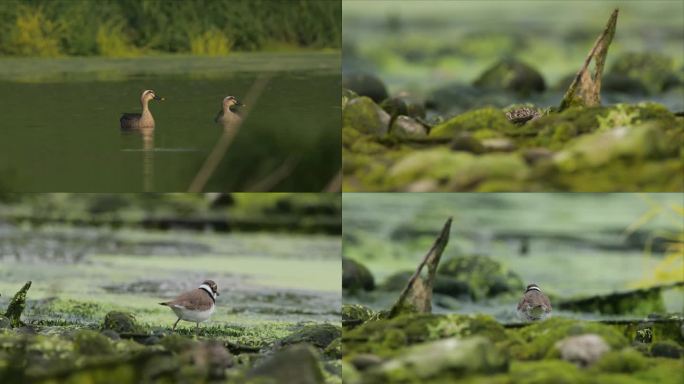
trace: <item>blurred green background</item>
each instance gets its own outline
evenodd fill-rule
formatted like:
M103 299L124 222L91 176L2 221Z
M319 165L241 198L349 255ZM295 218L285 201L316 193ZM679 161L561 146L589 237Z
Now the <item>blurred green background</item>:
M452 82L469 83L500 58L512 56L528 63L541 72L548 85L562 89L569 84L566 77L578 71L595 40L604 27L613 9L620 8L616 34L610 49L605 68L610 68L616 58L627 52L649 52L664 56L674 70L681 71L684 64L684 3L680 1L392 1L343 0L343 70L347 72L365 71L377 73L388 86L391 94L406 90L423 98L431 89ZM661 96L667 104L681 106L682 92ZM651 96L650 100L664 101Z

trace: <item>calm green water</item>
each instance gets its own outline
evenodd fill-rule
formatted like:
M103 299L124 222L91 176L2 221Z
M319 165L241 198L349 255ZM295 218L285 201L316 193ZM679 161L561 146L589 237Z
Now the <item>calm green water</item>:
M213 121L224 96L233 95L243 99L259 76L270 76L270 80L222 161L206 185L205 190L238 191L252 189L265 179L272 180L269 189L280 191L321 191L340 169L340 85L338 53L313 53L281 54L262 53L258 54L239 54L223 58L172 57L129 59L0 59L0 109L2 138L0 142L0 191L66 191L91 192L185 191L223 132ZM140 133L122 134L118 126L121 112L140 112L140 92L145 89L153 89L168 100L150 104L156 123L154 132L144 137ZM286 162L290 165L285 172L276 171Z

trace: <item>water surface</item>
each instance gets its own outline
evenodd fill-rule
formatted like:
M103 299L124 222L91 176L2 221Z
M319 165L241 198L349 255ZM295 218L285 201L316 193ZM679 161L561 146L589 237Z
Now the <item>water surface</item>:
M321 191L340 169L340 102L339 53L301 53L293 54L259 53L255 54L236 54L225 58L165 57L125 59L82 58L56 59L0 59L0 178L0 190L46 192L61 191L98 192L186 191L224 130L212 122L224 97L230 94L243 100L258 77L267 77L269 81L204 190L237 191L260 189L298 191ZM145 89L153 89L167 101L150 103L157 127L152 131L122 134L118 126L121 112L140 112L140 92Z

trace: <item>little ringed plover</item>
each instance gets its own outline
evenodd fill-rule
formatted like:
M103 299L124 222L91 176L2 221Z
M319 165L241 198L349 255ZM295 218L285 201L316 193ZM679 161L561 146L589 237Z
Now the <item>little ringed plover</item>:
M517 306L517 311L520 318L528 321L544 319L550 315L552 308L548 298L535 283L528 285L524 294Z
M181 294L171 301L163 302L158 304L170 307L174 312L178 318L173 327L174 332L179 321L184 320L196 323L196 334L198 331L199 323L207 320L215 310L215 299L219 294L217 290L217 284L211 280L205 280L197 289L190 291Z

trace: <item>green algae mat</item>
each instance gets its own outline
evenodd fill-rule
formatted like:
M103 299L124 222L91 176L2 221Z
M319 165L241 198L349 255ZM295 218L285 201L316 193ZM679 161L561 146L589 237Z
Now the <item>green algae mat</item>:
M317 383L341 383L339 342L333 343L340 335L340 243L339 236L274 233L245 233L229 234L78 227L54 224L18 227L3 224L0 275L0 382L7 383L33 382L110 383L143 382L287 382L295 374ZM194 323L181 322L174 334L170 329L177 318L169 309L157 304L198 286L207 278L215 279L219 288L216 310L209 321L202 323L196 336ZM294 374L284 368L294 363L302 365ZM27 281L31 281L19 295L13 297Z

